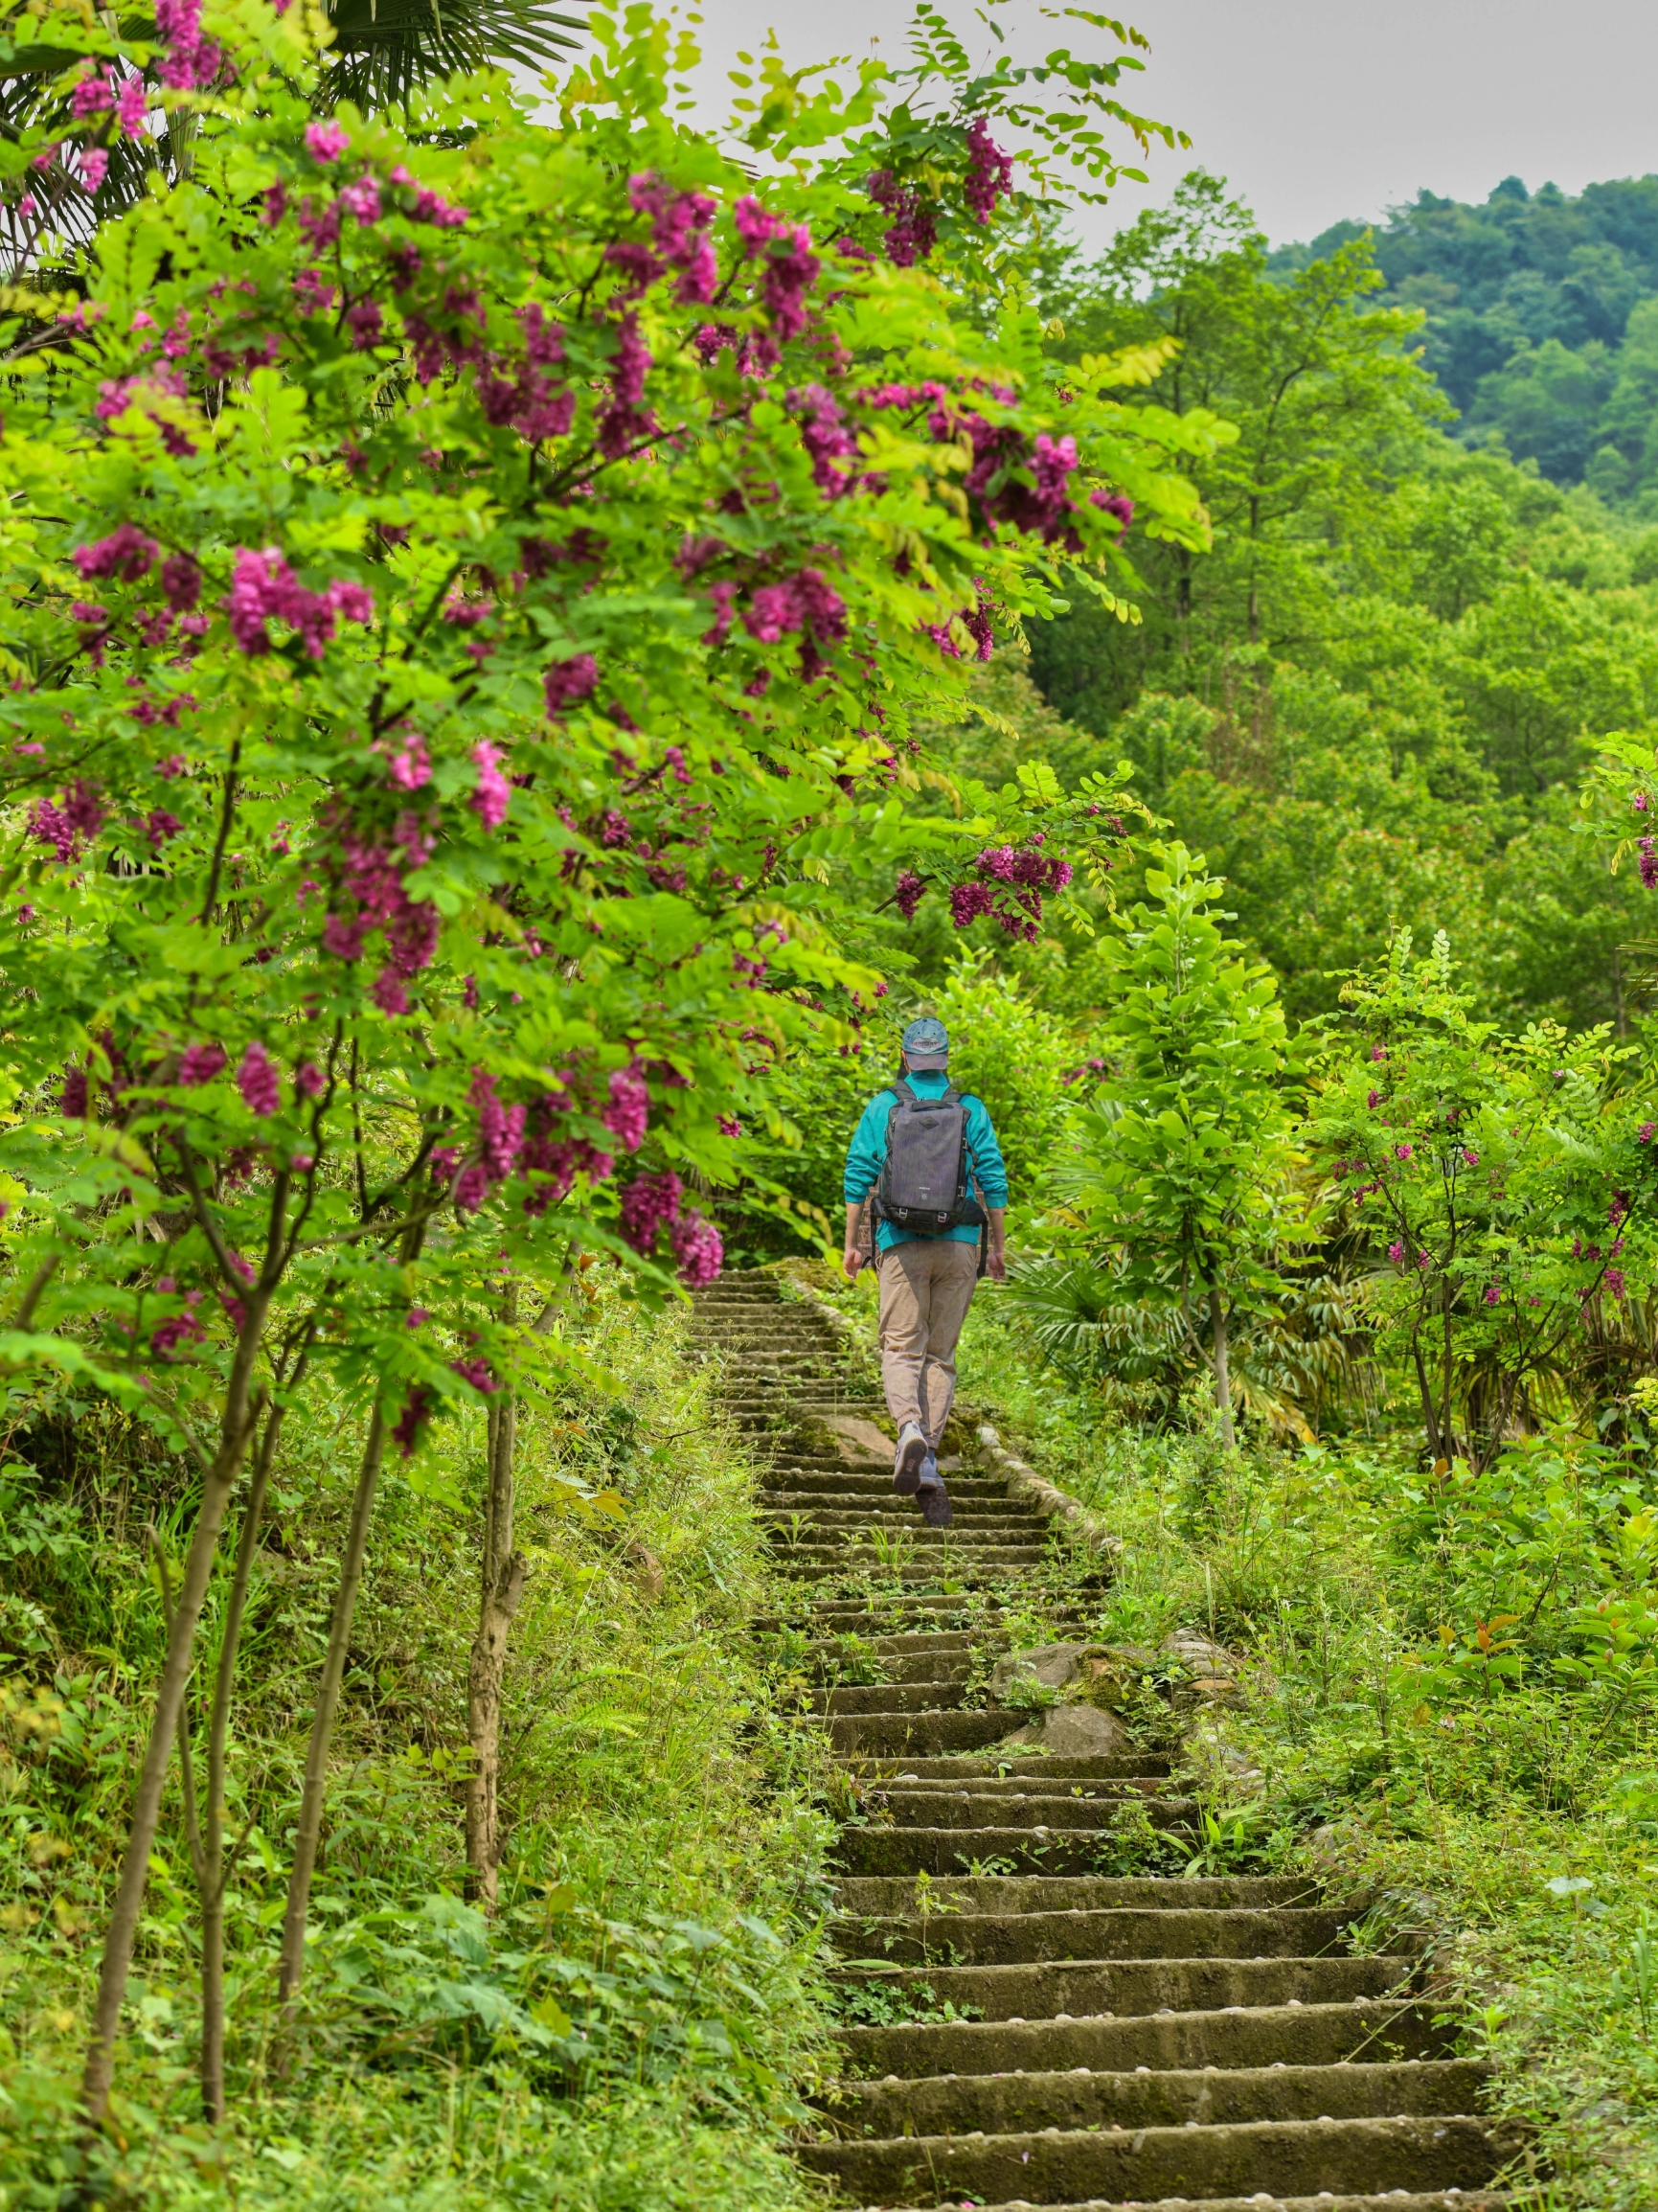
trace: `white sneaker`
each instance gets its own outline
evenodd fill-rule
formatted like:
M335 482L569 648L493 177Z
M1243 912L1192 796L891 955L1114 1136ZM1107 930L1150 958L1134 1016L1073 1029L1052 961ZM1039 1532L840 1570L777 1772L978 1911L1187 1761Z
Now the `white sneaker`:
M913 1494L920 1486L921 1467L929 1448L926 1436L918 1425L912 1422L903 1425L898 1437L895 1460L894 1480L895 1488L902 1494Z

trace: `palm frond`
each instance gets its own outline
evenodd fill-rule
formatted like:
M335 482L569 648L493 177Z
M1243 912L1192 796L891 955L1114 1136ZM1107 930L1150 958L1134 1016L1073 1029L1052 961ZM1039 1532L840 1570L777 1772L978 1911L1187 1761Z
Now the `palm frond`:
M329 0L329 13L336 34L323 76L329 103L345 98L369 110L406 101L412 91L437 78L502 64L537 72L550 68L560 54L575 50L586 18L559 11L538 0Z

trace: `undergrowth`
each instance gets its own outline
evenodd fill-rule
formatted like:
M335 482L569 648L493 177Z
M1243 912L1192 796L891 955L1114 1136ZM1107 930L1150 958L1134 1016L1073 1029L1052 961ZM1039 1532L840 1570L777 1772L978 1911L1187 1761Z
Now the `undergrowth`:
M520 1446L519 1539L532 1572L511 1642L503 1789L510 1827L500 1911L490 1924L465 1899L461 1813L480 1433L386 1485L352 1654L307 1969L302 2060L292 2080L271 2080L275 1946L313 1681L349 1494L351 1438L323 1420L297 1433L281 1472L242 1661L231 1833L243 1836L231 1909L231 2120L211 2132L193 2116L193 1913L175 1775L127 2011L113 2149L79 2201L148 2206L367 2207L455 2212L507 2205L590 2212L798 2207L816 2199L783 2149L825 2044L819 1959L826 1824L810 1742L772 1715L746 1623L772 1603L741 1442L711 1409L706 1377L682 1359L682 1326L600 1292ZM17 2212L64 2203L77 2160L72 2112L96 1954L163 1629L151 1543L173 1549L193 1510L192 1483L93 1404L18 1405L0 1488L0 2206ZM196 1681L212 1677L212 1620Z

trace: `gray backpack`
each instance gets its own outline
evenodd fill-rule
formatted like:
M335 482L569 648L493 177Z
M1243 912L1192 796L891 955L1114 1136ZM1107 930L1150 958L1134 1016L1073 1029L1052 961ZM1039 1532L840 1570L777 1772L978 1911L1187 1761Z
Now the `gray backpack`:
M986 1226L988 1218L974 1197L967 1151L964 1096L950 1088L938 1100L920 1098L902 1078L890 1086L895 1102L888 1120L886 1156L874 1197L877 1216L914 1236L938 1238L960 1226Z

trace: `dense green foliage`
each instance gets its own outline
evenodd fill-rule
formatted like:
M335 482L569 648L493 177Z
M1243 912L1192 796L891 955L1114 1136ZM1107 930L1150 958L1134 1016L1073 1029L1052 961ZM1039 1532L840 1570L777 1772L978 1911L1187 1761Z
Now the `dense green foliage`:
M1601 497L1625 506L1644 523L1658 515L1658 443L1651 424L1658 385L1658 175L1591 184L1575 198L1549 183L1531 194L1517 177L1505 178L1478 207L1422 191L1372 232L1355 221L1338 221L1308 244L1279 248L1269 259L1273 271L1288 276L1370 236L1390 304L1421 311L1424 362L1463 419L1459 434L1473 445L1498 444L1516 461L1533 461L1544 476L1564 487L1587 481Z

